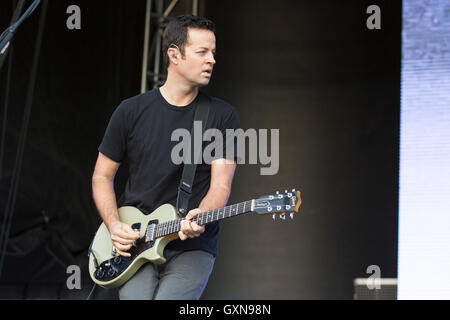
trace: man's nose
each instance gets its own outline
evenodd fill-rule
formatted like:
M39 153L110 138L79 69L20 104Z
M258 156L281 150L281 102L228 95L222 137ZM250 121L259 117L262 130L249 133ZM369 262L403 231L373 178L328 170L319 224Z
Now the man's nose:
M213 66L216 62L216 61L213 54L211 53L208 57L207 62L212 64Z

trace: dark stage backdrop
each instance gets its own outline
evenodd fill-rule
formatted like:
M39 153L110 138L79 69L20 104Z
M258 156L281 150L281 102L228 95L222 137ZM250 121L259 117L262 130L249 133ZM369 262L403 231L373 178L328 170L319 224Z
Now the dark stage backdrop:
M223 221L218 259L202 299L353 299L353 278L367 277L366 270L369 265L379 265L382 277L397 277L398 154L401 14L401 1L376 1L381 9L381 30L368 30L366 25L368 1L324 1L202 1L203 13L217 23L217 62L211 84L204 90L233 104L239 113L243 129L280 129L280 163L278 175L260 176L261 165L238 165L229 204L295 187L302 191L303 201L299 214L292 220L273 223L271 218L250 215ZM97 154L97 148L112 112L121 100L139 93L145 1L49 1L45 32L16 208L12 225L10 245L0 283L0 298L85 298L92 285L87 273L87 248L100 221L91 197L90 181ZM8 117L6 150L0 197L3 210L8 193L19 133L39 14L39 9L21 27L14 40L12 85ZM66 266L77 263L82 269L82 290L66 290ZM66 28L66 7L72 4L80 5L82 13L82 29L74 32ZM0 27L5 30L11 16L12 6L10 1L1 4ZM123 190L127 170L126 165L119 170L115 192ZM3 109L6 75L6 65L1 74L1 101ZM116 298L115 292L98 290L96 298Z

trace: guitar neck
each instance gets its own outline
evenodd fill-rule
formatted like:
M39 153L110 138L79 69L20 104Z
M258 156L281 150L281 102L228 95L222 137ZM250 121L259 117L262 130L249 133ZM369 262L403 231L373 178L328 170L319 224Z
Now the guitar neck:
M200 213L190 221L195 221L199 225L205 225L209 223L221 220L227 218L247 213L252 211L252 206L255 200L250 200L243 202L232 205L219 208ZM163 237L167 235L179 232L181 229L181 222L185 218L181 218L177 219L168 221L158 224L155 230L155 238Z

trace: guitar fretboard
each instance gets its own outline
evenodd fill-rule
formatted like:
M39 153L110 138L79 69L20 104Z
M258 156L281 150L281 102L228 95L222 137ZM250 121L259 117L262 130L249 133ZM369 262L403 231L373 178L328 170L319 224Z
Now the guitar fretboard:
M247 201L228 206L200 213L190 221L195 221L199 225L204 225L212 222L246 213L251 211L252 204L253 200L249 200ZM168 221L158 224L155 230L155 238L162 237L171 234L179 232L181 229L181 222L185 218L181 218L177 219Z

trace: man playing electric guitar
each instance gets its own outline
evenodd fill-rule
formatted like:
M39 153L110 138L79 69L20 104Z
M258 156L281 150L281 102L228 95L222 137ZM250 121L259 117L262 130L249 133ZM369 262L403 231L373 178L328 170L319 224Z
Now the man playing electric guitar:
M118 207L133 206L148 214L166 202L175 205L183 165L175 165L171 158L171 151L176 142L171 141L171 132L180 128L191 129L199 97L204 94L198 88L209 84L215 62L216 43L214 22L203 18L187 15L178 17L167 24L163 37L163 49L167 70L167 79L164 85L123 101L113 112L101 144L92 180L93 198L100 215L110 234L114 249L120 255L126 257L131 255L127 252L140 235L131 226L119 220ZM202 226L190 221L199 213L225 206L229 197L236 164L234 159L218 158L209 165L202 162L197 167L189 204L189 212L181 223L181 229L178 233L179 238L172 241L165 247L164 255L167 260L164 264L146 263L126 282L119 289L120 299L199 299L211 274L216 256L219 227L218 222ZM219 99L210 97L211 105L209 114L211 126L225 133L226 129L236 129L240 127L238 116L233 106ZM117 202L114 190L114 177L122 161L128 162L129 176L125 191Z

